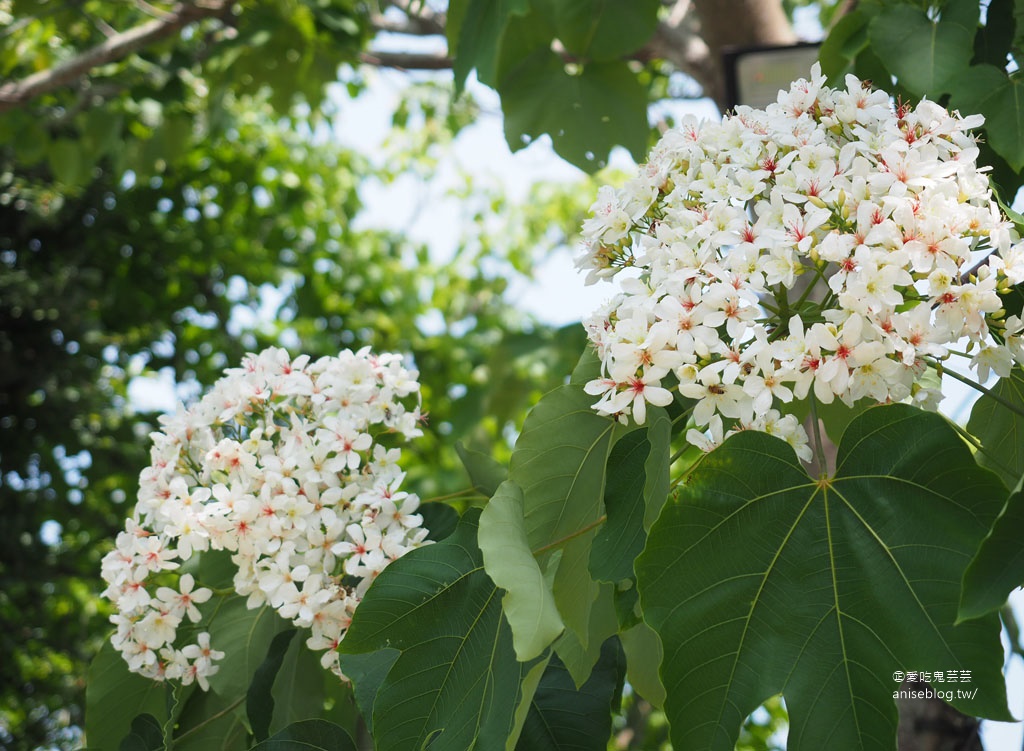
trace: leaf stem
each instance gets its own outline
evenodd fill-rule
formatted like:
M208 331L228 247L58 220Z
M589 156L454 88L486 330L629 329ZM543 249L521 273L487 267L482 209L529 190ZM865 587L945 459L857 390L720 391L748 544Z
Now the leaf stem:
M817 461L819 471L822 477L825 477L828 473L827 461L824 449L824 445L821 434L820 423L817 413L817 400L813 390L811 390L809 404L812 423L812 430L815 442L815 454Z
M984 454L992 464L997 466L1008 476L1014 476L1018 473L1006 465L980 442L981 441L972 435L952 420L946 420L960 436L980 453Z
M932 364L940 374L948 375L954 379L971 387L1010 410L1020 417L1024 418L1024 412L1019 405L1014 404L1008 400L997 394L992 390L954 371L945 369L939 369L937 365Z
M684 410L676 417L672 419L672 423L673 427L681 420L685 418L688 420L694 409L696 405L695 404Z
M478 490L475 488L468 488L448 494L421 499L421 503L426 503L439 502L474 494L479 494Z
M814 268L815 277L807 285L794 307L797 312L806 301L819 281L824 279L823 273L828 264L816 264Z
M669 467L670 467L684 455L684 453L694 447L690 444L688 444L671 455L668 463Z
M580 536L602 524L607 520L607 513L603 515L591 523L561 538L532 551L532 555L536 556L549 550L559 547L567 542Z

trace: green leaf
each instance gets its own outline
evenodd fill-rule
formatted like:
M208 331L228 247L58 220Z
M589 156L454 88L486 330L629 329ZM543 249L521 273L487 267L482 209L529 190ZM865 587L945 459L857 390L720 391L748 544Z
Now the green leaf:
M73 141L65 139L58 139L51 144L48 154L49 166L56 180L64 185L74 187L83 183L92 164L87 154L83 152L81 145Z
M513 728L523 680L531 665L516 661L511 632L502 615L499 591L485 572L476 539L479 513L474 509L466 513L454 534L442 542L416 549L388 566L368 590L339 649L343 654L365 653L388 647L401 653L383 681L374 703L374 735L377 751L402 751L422 748L429 743L432 751L502 748Z
M492 496L497 489L508 477L508 469L489 455L467 448L460 442L455 443L455 449L475 489L488 498Z
M586 172L593 172L605 166L610 149L617 144L625 147L639 163L646 154L649 131L647 116L647 93L625 61L590 63L577 72L569 72L559 56L547 49L541 54L534 54L511 74L504 77L498 87L505 116L505 136L511 150L517 151L545 133L550 136L555 150L560 156Z
M665 699L665 689L660 679L659 670L663 657L663 651L660 639L655 631L647 623L641 622L620 634L620 638L627 661L627 679L635 691L655 707L663 708Z
M872 15L859 8L842 16L829 30L827 36L820 46L819 56L823 72L828 78L832 86L842 86L842 76L850 71L854 59L868 44L868 25Z
M245 713L241 703L244 697L226 698L212 691L196 691L189 698L181 714L173 747L174 751L243 751L249 748L249 733L245 720Z
M949 86L955 76L970 64L973 52L974 28L967 28L956 20L931 20L922 9L905 4L894 4L883 9L870 21L869 34L873 49L900 84L917 96L927 96L934 99L949 91Z
M584 751L605 751L611 731L611 714L619 697L626 663L618 639L612 637L603 644L600 658L586 683L577 689L569 672L557 657L552 657L535 693L516 748L522 751L562 751L569 749Z
M373 729L373 710L375 699L384 680L400 654L398 650L388 648L364 654L343 654L339 656L342 670L355 686L354 694L356 702L367 725L367 729L372 733Z
M984 449L976 454L977 463L988 468L1000 475L1007 487L1014 488L1024 475L1024 418L993 399L983 395L974 404L966 429L980 441ZM1016 366L1009 377L999 379L990 389L995 395L1024 409L1024 370Z
M297 632L293 627L277 634L271 642L266 657L256 670L246 694L246 712L255 741L265 740L270 734L270 728L275 706L272 690L286 653Z
M103 109L90 109L80 115L81 121L81 147L88 150L97 157L101 156L114 148L120 141L123 128L123 116Z
M620 0L558 0L553 7L557 34L568 52L579 58L596 61L610 61L622 58L637 50L649 41L657 26L660 0L633 0L627 3Z
M532 698L541 681L550 661L550 656L535 662L523 680L520 700L516 709L514 720L514 729L505 742L505 751L514 751L518 743L521 732L532 706Z
M510 477L522 490L526 534L530 551L548 551L537 557L543 569L552 551L560 548L561 555L554 581L555 600L565 625L575 631L583 647L587 646L590 612L597 591L588 569L590 545L603 516L605 468L616 423L595 413L590 406L594 399L579 387L570 385L558 388L546 395L527 416L510 462Z
M594 579L613 583L633 577L633 563L644 547L646 536L643 523L645 512L644 492L646 481L645 464L650 453L651 445L647 438L647 429L632 431L618 441L613 448L609 457L604 502L608 518L595 537L590 553L589 569Z
M615 604L615 586L608 584L602 584L597 587L597 592L590 613L584 642L574 631L566 631L556 643L554 648L556 653L572 676L577 686L583 685L588 679L594 666L600 657L602 644L619 631L619 622Z
M340 683L340 679L322 667L320 663L321 652L315 652L306 646L307 632L292 640L287 650L272 687L273 715L268 732L272 734L298 721L322 715L326 699L326 684L328 680ZM316 680L317 674L322 674L327 680Z
M789 446L774 438L750 431L733 436L703 460L652 529L636 568L646 621L659 633L666 654L661 673L667 692L666 707L676 747L732 750L743 720L767 698L782 692L790 712L789 750L893 748L896 730L893 672L907 669L971 670L977 696L952 702L961 712L994 718L1007 718L998 617L991 616L954 627L962 573L1001 506L1004 493L997 477L977 466L966 446L943 418L902 404L870 409L848 426L838 453L836 476L829 481L811 481Z
M1024 50L1024 2L1021 0L1014 0L1013 7L1014 33L1012 45L1014 52L1018 53Z
M980 113L986 117L985 132L992 149L1017 172L1024 168L1024 91L1024 82L1009 76L1002 70L991 65L984 64L972 66L956 77L952 87L952 104L965 114Z
M580 356L578 361L572 372L570 380L570 384L575 386L584 387L586 383L601 376L601 361L594 347L588 344L585 348Z
M1014 0L991 0L986 11L986 23L977 33L975 37L974 54L974 62L991 64L998 67L1005 64L1012 45L1015 27L1013 13Z
M476 68L478 79L483 83L493 86L495 82L498 49L509 18L514 15L522 15L529 11L529 0L469 0L460 14L457 43L453 46L456 55L453 68L457 93L461 90L470 72Z
M656 407L648 409L647 435L651 448L645 464L645 513L643 523L645 531L649 531L660 513L666 501L671 485L671 452L672 422L666 410Z
M564 629L552 592L530 547L524 525L523 494L514 482L506 481L500 486L481 513L478 541L486 570L492 581L506 592L502 600L502 608L513 633L513 642L517 658L521 662L527 662L541 655Z
M1004 605L1011 591L1024 584L1024 546L1021 541L1021 532L1024 528L1024 492L1019 484L1010 496L988 535L983 541L976 555L969 565L964 575L959 614L960 619L975 618L999 609Z
M213 648L224 652L225 656L219 663L219 670L209 677L211 689L225 697L241 697L245 695L256 671L264 659L275 635L287 626L268 605L251 610L246 607L247 598L231 594L225 600L209 625L210 641Z
M308 719L288 726L278 733L253 747L250 751L357 751L356 744L348 733L342 727L320 719Z
M107 640L89 666L86 688L86 733L90 746L101 749L116 749L130 732L134 717L148 713L160 725L166 718L166 685L130 672L123 658Z
M423 519L423 527L428 530L427 539L434 541L440 541L449 535L456 529L459 519L458 510L443 502L427 502L418 507L418 511Z
M122 741L119 747L120 751L161 751L164 745L163 740L163 730L161 724L152 714L142 714L135 717L132 721L129 734Z

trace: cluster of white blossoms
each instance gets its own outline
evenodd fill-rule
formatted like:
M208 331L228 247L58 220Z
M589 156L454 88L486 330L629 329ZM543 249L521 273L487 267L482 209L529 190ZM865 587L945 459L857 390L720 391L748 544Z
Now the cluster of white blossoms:
M198 606L216 594L178 569L196 553L227 550L235 571L232 588L220 594L246 596L249 609L268 604L283 618L312 632L306 643L312 650L325 650L321 663L340 675L336 649L365 590L387 564L426 541L416 495L399 490L404 474L397 464L401 451L378 442L384 434L398 434L407 439L421 435L418 374L404 367L399 354L374 355L367 349L312 361L305 356L292 360L284 350L274 348L246 357L239 369L232 369L194 406L162 420L162 431L152 434L151 465L141 473L137 508L102 565L106 597L116 603L114 644L133 671L154 679L176 679L206 687L223 653L215 649Z
M724 439L722 418L735 429L761 429L790 441L804 459L811 457L805 432L783 405L812 395L820 403L907 400L932 408L940 396L920 382L926 367L950 357L951 345L965 339L964 355L983 381L991 371L1007 376L1014 360L1024 360L1021 318L1004 316L999 292L1024 280L1024 248L992 198L988 180L976 163L978 149L969 129L983 123L981 115L963 118L929 101L894 107L887 95L848 75L845 91L828 88L816 65L809 80L799 80L764 111L742 107L718 124L687 119L664 135L636 176L620 189L602 188L583 227L586 248L576 265L588 271L587 283L619 276L619 294L584 323L602 362L602 377L586 384L600 413L644 423L648 404L669 405L673 377L681 395L695 401L690 440L708 450Z

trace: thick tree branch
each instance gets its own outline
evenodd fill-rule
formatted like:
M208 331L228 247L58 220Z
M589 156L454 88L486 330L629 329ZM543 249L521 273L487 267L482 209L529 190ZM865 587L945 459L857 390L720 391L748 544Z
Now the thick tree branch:
M123 59L132 53L153 43L176 33L186 26L201 20L221 16L230 10L231 0L208 0L207 2L181 3L165 16L108 38L102 43L93 47L52 68L33 74L21 80L0 85L0 113L10 110L37 97L55 90L83 76L96 67Z
M360 59L362 63L378 67L393 68L400 70L446 70L452 68L453 60L444 54L416 53L403 53L372 50L360 53Z

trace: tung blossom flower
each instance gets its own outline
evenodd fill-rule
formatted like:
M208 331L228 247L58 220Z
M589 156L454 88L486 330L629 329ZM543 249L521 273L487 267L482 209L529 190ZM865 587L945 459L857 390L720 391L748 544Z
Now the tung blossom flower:
M599 413L643 424L651 405L669 404L673 379L679 394L694 401L690 441L709 450L733 429L762 429L791 442L802 457L808 454L806 434L786 408L795 400L814 398L824 403L913 399L924 407L936 402L920 379L927 367L951 356L948 345L966 336L975 352L970 364L983 380L991 372L1002 374L1024 354L1020 322L1002 319L1001 293L1024 280L1024 246L993 199L986 174L977 164L978 148L970 130L984 122L981 116L962 117L928 101L895 110L887 95L848 75L843 89L829 87L816 65L809 79L796 82L763 111L742 107L718 124L689 117L664 135L636 176L619 189L603 187L583 227L584 250L577 261L590 283L613 280L624 267L632 270L613 299L586 321L586 331L602 362L601 376L586 385Z
M156 680L174 679L206 689L224 654L214 646L217 608L202 606L228 594L202 586L193 572L177 573L185 562L208 551L224 551L235 568L232 596L246 597L249 608L270 604L282 618L311 631L307 646L328 651L321 663L341 676L335 648L342 639L354 611L370 583L392 560L426 542L416 495L399 490L404 474L398 465L400 450L380 442L388 435L410 438L420 435L417 373L404 367L399 355L375 355L367 349L312 361L306 355L293 360L282 348L247 356L240 367L229 371L199 403L162 420L163 431L153 434L152 463L140 476L139 504L102 564L106 597L116 604L114 644L133 671ZM212 610L212 624L203 620Z

